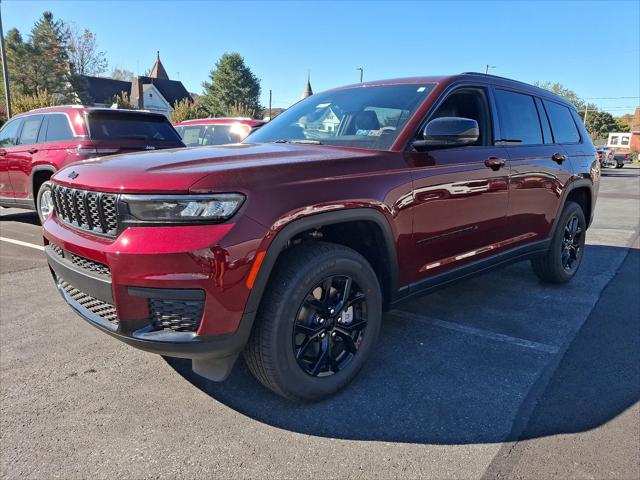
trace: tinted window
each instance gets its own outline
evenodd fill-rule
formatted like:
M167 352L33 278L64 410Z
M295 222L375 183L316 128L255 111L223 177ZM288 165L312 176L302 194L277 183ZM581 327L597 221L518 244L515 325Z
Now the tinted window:
M53 114L48 116L48 125L46 135L46 141L56 141L71 140L74 136L67 118L65 114Z
M478 123L480 135L478 141L473 145L490 145L492 141L490 115L484 91L480 89L465 88L456 91L446 98L430 118L430 120L444 117L460 117L472 119Z
M544 142L546 144L553 144L553 139L550 128L547 114L541 100L539 98L535 98L535 100L543 132Z
M16 119L6 123L0 131L0 147L5 147L12 146L16 144L16 139L20 126L22 123L22 119Z
M555 143L574 143L580 141L580 136L570 111L569 108L554 102L550 102L545 100L544 104L547 111L553 132Z
M293 106L249 136L247 142L292 142L315 143L373 149L389 149L406 124L406 123L433 88L433 84L401 84L379 86L355 87L334 90L313 95Z
M502 142L515 142L516 144L531 145L543 144L542 134L538 115L533 97L528 95L497 89L495 93L496 102L498 110Z
M181 142L180 138L167 119L162 115L150 115L113 111L96 111L89 114L88 125L91 139L97 140L125 139L151 141L162 141Z
M42 120L42 115L38 115L36 116L30 116L25 118L23 123L23 127L20 135L19 144L26 145L33 144L37 143L38 134Z

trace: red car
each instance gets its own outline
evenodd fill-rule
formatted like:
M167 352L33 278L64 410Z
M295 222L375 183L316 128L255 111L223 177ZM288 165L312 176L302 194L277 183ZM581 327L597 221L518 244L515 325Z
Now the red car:
M423 77L364 83L320 93L301 101L238 144L117 156L67 167L53 176L55 213L44 223L45 250L57 287L72 309L97 328L128 344L150 352L192 359L193 371L215 381L226 378L240 352L256 378L276 393L291 399L318 400L345 386L376 350L383 310L434 288L514 261L531 260L534 272L545 282L563 283L575 276L583 256L586 230L593 216L600 174L596 152L573 105L554 94L526 84L489 75L471 73L445 77Z
M33 110L13 117L0 129L0 206L33 209L37 210L41 223L47 218L52 209L49 179L54 172L70 163L117 153L184 147L178 135L165 116L143 111L91 108L79 106L61 106Z
M261 127L266 122L259 120L254 120L247 118L209 118L184 121L174 125L186 146L190 147L195 146L208 146L238 143L242 141L253 131Z

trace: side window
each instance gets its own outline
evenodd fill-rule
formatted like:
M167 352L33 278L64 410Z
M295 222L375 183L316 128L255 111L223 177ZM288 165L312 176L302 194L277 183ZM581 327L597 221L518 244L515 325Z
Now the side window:
M18 144L23 145L35 144L37 141L39 131L42 120L42 115L35 115L24 118L24 122L23 127L21 131L19 140Z
M480 135L479 140L473 145L480 146L492 145L492 135L490 115L485 93L483 89L477 88L465 88L455 91L448 96L429 119L430 120L443 117L462 117L474 120L478 123Z
M554 102L544 100L544 104L547 111L553 132L555 143L575 143L580 141L580 135L574 121L569 108Z
M52 114L48 116L48 125L46 135L46 142L59 141L72 140L74 136L67 118L65 114Z
M495 96L498 112L501 136L500 142L505 143L514 143L520 145L536 145L543 144L543 140L540 122L534 100L532 96L504 90L496 89Z
M3 127L0 131L0 147L10 147L16 145L17 141L17 137L20 127L22 123L22 119L18 118L10 121L6 124Z

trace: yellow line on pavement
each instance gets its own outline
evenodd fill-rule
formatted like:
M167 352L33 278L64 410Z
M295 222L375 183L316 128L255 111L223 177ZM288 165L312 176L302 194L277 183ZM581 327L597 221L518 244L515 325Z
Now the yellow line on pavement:
M42 245L38 245L25 242L18 240L13 239L4 237L0 237L0 241L4 241L5 242L14 244L39 250L44 251L44 247Z

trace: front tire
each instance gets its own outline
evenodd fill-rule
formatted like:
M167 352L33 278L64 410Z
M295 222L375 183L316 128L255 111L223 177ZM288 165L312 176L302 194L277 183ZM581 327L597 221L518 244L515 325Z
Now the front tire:
M250 340L244 353L245 360L252 374L265 386L281 396L295 400L318 401L338 391L353 379L373 351L380 330L382 314L382 296L377 276L365 258L352 249L340 245L314 241L293 248L283 253L267 286Z
M38 191L36 199L36 208L39 219L41 224L43 224L53 211L52 189L50 181L43 182Z
M581 263L584 250L586 231L586 222L584 214L580 205L569 200L565 206L556 227L549 249L544 256L530 260L532 267L536 275L543 281L549 283L565 283L571 280L576 273Z

